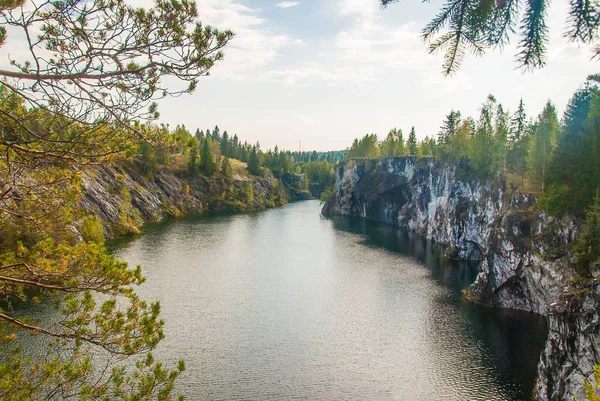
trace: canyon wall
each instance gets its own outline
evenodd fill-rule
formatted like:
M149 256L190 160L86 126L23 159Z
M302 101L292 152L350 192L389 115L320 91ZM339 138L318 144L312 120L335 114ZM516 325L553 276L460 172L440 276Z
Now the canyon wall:
M96 215L103 225L106 237L111 238L138 232L144 224L160 221L167 217L198 214L208 212L241 212L266 209L287 203L290 194L283 184L268 172L263 177L235 175L231 178L221 177L183 177L170 170L166 169L144 174L141 169L132 163L96 166L86 169L82 179L83 193L79 201L79 206L87 215Z
M534 196L509 190L505 184L496 180L482 181L454 167L435 163L433 159L408 157L371 160L350 160L343 163L336 172L336 196L332 204L325 205L322 213L356 216L405 228L434 241L447 245L447 257L481 262L476 281L465 291L465 296L474 301L498 307L518 309L547 315L550 333L538 367L539 372L534 394L537 400L571 400L574 395L579 400L585 400L584 377L593 382L593 366L600 361L600 289L596 281L574 279L573 256L570 244L577 238L579 223L570 217L556 219L538 210Z

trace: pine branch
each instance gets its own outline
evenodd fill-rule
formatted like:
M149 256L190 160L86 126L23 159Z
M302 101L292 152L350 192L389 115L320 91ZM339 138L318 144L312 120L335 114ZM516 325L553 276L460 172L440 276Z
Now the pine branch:
M521 23L521 33L522 39L520 43L521 51L517 54L517 59L521 67L529 70L545 66L545 59L546 45L548 41L548 29L546 23L547 5L546 0L527 0L526 7L526 11Z

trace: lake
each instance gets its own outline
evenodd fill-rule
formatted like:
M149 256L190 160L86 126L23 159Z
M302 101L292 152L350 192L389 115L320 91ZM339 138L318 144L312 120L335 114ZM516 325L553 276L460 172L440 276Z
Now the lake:
M409 233L389 226L348 218L324 219L319 215L319 201L306 201L252 214L187 218L149 226L140 237L111 245L112 252L132 265L141 264L148 281L137 290L144 299L161 301L166 337L154 354L170 364L184 358L187 368L176 389L190 400L530 400L539 356L547 336L545 318L522 312L496 309L464 302L460 292L475 279L476 267L443 260L441 247Z

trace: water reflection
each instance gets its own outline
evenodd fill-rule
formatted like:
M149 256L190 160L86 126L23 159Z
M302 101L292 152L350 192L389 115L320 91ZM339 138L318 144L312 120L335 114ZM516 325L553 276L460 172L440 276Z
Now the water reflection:
M490 371L497 375L497 380L504 385L502 396L506 399L528 399L535 379L539 354L545 343L547 327L544 317L528 313L505 309L495 309L467 302L462 299L461 290L468 287L475 280L477 273L477 263L443 259L444 246L435 243L406 230L351 217L337 217L333 220L335 229L362 235L366 246L374 246L381 247L401 255L414 258L429 269L432 278L451 291L439 293L432 301L433 305L427 309L430 313L426 337L434 350L434 357L465 372L461 380L469 381L468 372L482 364L490 367ZM466 353L477 353L479 360L473 364L460 364L465 361L461 354ZM484 398L494 397L483 388L491 383L477 383L478 388ZM453 386L457 392L462 388L450 378L445 377ZM460 346L466 344L471 344L474 348L467 351ZM448 326L458 322L460 325L451 328ZM448 334L456 336L449 341ZM456 311L460 319L456 320ZM443 337L437 334L444 332Z
M238 216L218 216L182 220L149 228L141 238L114 245L114 253L133 264L141 263L148 280L138 291L143 298L160 299L168 335L155 354L170 363L185 357L188 370L177 386L188 399L259 400L303 399L318 400L529 400L537 363L546 332L543 318L512 311L499 311L463 302L459 291L473 281L476 271L472 266L440 260L440 246L387 226L349 219L320 219L318 202L308 201L271 211Z

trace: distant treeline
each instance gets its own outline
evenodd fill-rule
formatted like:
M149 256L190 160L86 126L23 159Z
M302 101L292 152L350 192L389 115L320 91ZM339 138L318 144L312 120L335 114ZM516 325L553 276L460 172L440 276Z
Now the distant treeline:
M167 166L180 170L190 177L199 175L208 176L218 175L230 177L234 172L232 160L239 169L239 162L246 163L247 172L254 175L263 175L268 168L276 178L281 178L285 173L294 174L302 189L309 190L316 196L334 184L334 166L345 157L345 151L311 152L295 152L280 150L277 146L272 150L262 151L259 143L251 144L246 141L242 142L237 134L231 135L217 126L213 129L201 130L197 129L193 135L184 125L178 125L172 131L166 125L145 127L152 141L140 141L139 150L135 158L147 172L154 170L161 166Z

